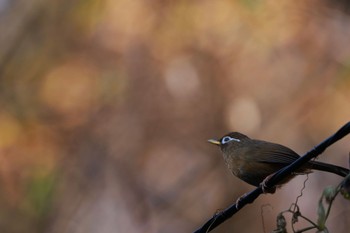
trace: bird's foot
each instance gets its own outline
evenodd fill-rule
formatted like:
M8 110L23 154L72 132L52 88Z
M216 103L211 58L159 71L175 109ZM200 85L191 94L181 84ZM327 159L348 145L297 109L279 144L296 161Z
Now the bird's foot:
M266 193L264 194L268 193L272 194L275 193L276 189L276 186L272 187L267 187L266 182L267 184L268 180L275 174L270 174L272 175L267 176L260 185L262 189L263 193Z
M237 210L241 207L240 206L242 199L244 199L247 195L248 194L243 194L243 195L239 197L236 201L235 205Z

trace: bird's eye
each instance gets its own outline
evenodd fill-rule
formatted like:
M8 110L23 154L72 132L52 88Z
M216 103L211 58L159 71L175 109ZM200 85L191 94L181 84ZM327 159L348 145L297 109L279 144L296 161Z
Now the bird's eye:
M235 138L231 138L230 136L226 136L222 138L221 143L221 144L225 144L233 140L239 142L240 142L240 140Z
M232 138L228 136L224 136L226 137L222 138L221 144L224 144L230 141L231 139Z

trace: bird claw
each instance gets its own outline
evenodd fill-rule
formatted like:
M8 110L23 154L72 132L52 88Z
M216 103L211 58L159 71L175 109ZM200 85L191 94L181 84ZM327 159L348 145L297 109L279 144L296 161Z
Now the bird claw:
M240 204L243 198L244 199L247 195L248 194L243 194L243 195L239 197L236 201L235 206L237 210L240 208Z
M268 187L266 184L270 178L271 178L273 174L268 176L267 176L260 185L264 194L268 193L272 194L275 193L276 189L276 186L272 187Z

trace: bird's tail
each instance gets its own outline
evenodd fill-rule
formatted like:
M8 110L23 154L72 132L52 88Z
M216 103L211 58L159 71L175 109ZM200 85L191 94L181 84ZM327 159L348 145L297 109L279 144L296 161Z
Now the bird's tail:
M348 175L350 171L349 169L334 165L320 162L316 161L310 161L310 168L312 169L329 172L336 174L340 176L344 177Z

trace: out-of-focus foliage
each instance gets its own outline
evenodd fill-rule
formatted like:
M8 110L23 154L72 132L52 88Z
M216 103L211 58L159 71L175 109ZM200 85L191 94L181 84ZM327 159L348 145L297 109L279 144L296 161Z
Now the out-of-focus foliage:
M229 131L240 131L253 137L282 143L302 153L329 135L350 119L350 49L348 45L350 34L350 19L344 3L334 4L327 1L254 1L250 0L190 1L91 0L87 1L53 0L0 0L0 232L189 232L195 229L218 210L227 206L251 187L228 174L218 150L206 143L207 138L218 137ZM216 232L262 232L260 209L262 204L268 202L274 210L264 216L267 232L273 230L276 213L290 205L299 194L303 180L302 176L281 189L273 196L267 195L218 228ZM327 184L335 184L339 178L328 174L312 174L299 204L305 216L316 219L317 202L315 198ZM349 204L335 202L332 209L342 213L342 217L326 221L331 232L348 232ZM322 159L345 166L349 148L346 139L330 149Z

